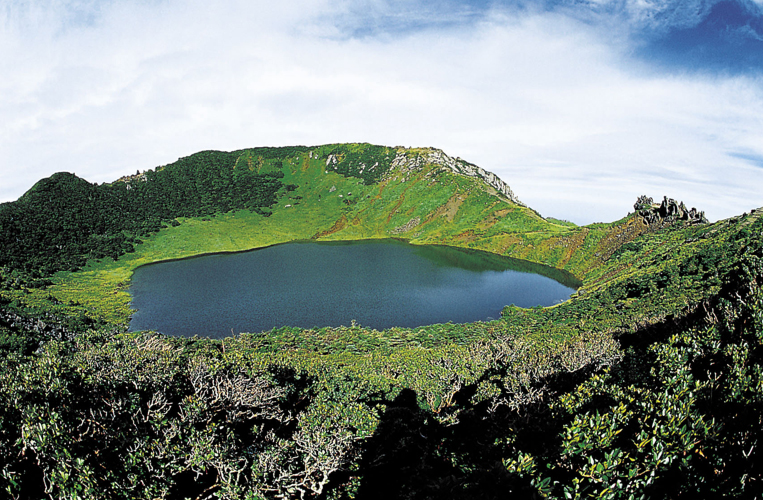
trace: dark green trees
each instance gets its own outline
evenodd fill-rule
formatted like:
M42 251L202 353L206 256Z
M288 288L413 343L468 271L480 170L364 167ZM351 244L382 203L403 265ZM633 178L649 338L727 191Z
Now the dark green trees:
M117 258L126 252L130 252L138 239L159 230L164 222L174 221L178 217L195 217L241 209L257 210L273 205L282 186L280 172L262 174L246 169L233 169L239 153L205 151L179 160L173 164L110 184L99 185L90 183L69 173L59 173L40 181L17 201L0 205L0 267L22 270L33 275L48 275L58 270L74 270L83 265L87 258Z

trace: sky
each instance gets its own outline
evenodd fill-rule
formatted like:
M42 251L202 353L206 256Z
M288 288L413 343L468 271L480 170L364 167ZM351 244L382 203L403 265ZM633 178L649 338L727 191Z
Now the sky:
M292 0L281 2L250 0L0 0L0 202L15 200L40 179L60 171L73 172L91 182L110 182L121 176L163 165L202 150L236 150L250 147L362 142L391 146L436 147L499 175L525 204L546 215L582 224L614 221L626 215L639 195L674 198L705 211L710 220L720 220L763 205L763 0L494 0Z

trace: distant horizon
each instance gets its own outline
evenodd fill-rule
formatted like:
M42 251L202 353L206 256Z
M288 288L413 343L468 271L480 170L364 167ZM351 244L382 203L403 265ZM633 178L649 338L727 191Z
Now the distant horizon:
M763 30L763 0L668 0L657 2L598 0L449 0L435 3L422 0L369 0L363 1L297 0L285 4L184 1L15 0L0 10L0 118L0 202L14 201L39 180L64 170L92 182L105 182L170 163L199 151L353 142L437 148L496 174L529 206L546 216L583 224L617 220L630 212L637 196L670 197L705 211L712 222L763 206Z

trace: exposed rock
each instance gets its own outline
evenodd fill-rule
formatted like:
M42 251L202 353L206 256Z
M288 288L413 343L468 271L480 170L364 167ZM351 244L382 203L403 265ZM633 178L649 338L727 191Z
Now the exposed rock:
M415 217L405 224L401 226L397 227L392 230L392 233L397 234L403 233L409 231L419 225L421 221L420 217Z
M146 176L145 169L144 172L137 171L135 175L130 175L121 177L114 182L123 182L128 184L128 189L130 188L129 183L138 181L145 182L148 180Z
M478 177L482 179L489 185L505 196L514 203L519 205L523 205L513 192L509 186L496 175L459 158L451 158L441 150L433 149L430 153L428 158L429 162L443 165L455 173L472 177Z
M683 202L678 202L671 198L664 197L662 203L658 204L654 203L653 198L644 195L639 197L634 205L635 210L644 220L648 224L658 224L662 222L686 221L690 223L708 223L703 210L699 211L695 208L687 209Z
M493 173L458 158L452 158L439 149L429 149L426 154L418 154L412 155L408 154L409 150L399 150L391 165L390 173L405 173L422 170L425 165L432 164L446 168L454 173L471 177L477 177L496 190L515 204L525 206L516 196L508 185Z

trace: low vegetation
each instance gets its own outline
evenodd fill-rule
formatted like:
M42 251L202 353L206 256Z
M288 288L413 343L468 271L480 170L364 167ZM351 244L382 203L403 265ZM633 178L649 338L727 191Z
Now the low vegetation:
M637 213L613 223L582 227L543 217L503 196L480 178L462 175L429 160L431 151L356 145L332 145L313 148L264 148L228 153L206 153L102 187L62 174L41 182L17 202L0 206L1 237L16 244L0 254L0 486L8 498L487 498L691 498L754 497L763 493L759 452L763 389L763 250L759 212L712 224L657 220L648 225ZM127 332L130 274L141 264L217 251L235 251L300 239L356 239L402 237L416 244L448 244L522 258L572 272L583 284L570 301L550 308L505 308L501 320L378 331L355 325L316 329L285 328L239 335L222 340L173 338L152 332ZM131 197L124 212L103 208L114 191ZM75 234L47 235L37 224L66 223ZM161 204L147 201L151 193L163 193Z

